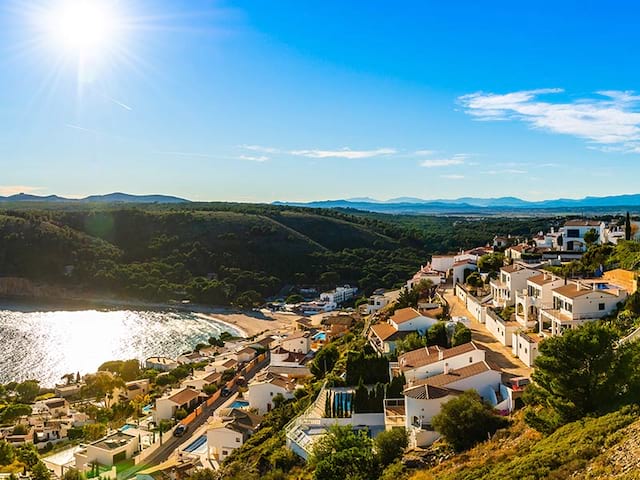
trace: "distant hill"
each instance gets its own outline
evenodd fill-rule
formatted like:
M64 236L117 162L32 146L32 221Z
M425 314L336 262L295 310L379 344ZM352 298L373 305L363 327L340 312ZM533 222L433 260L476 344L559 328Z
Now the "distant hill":
M45 203L56 202L89 203L186 203L191 201L182 198L164 195L136 195L117 192L103 195L94 195L79 199L66 198L55 195L43 196L21 193L9 196L0 196L0 202L41 202Z
M454 199L444 199L426 200L409 197L404 197L383 201L365 198L361 199L332 200L309 202L274 202L274 204L317 208L347 208L382 213L412 213L416 214L423 213L437 214L450 213L485 213L511 211L528 210L581 209L611 207L640 207L640 194L623 195L599 197L588 196L581 199L568 199L564 198L539 201L529 201L514 197L485 198L465 197Z

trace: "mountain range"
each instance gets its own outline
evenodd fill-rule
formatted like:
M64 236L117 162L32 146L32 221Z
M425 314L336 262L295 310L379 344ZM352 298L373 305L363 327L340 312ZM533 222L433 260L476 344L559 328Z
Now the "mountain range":
M46 202L44 203L57 202L90 203L186 203L191 201L177 197L165 195L135 195L118 192L102 195L93 195L78 199L67 198L55 195L41 196L23 193L7 196L0 196L0 202Z
M529 201L514 197L483 198L471 197L465 197L454 199L440 199L428 200L410 197L401 197L383 201L370 198L356 198L308 202L273 202L275 204L316 208L349 208L374 212L387 213L452 213L521 210L587 209L592 208L621 207L640 207L640 193L600 197L588 196L581 199L571 199L565 198L537 201Z

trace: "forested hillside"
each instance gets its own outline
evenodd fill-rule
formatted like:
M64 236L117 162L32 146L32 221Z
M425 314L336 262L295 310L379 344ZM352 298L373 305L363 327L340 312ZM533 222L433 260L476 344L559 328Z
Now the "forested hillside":
M209 304L251 306L279 294L285 286L309 286L329 288L341 283L357 284L366 294L379 287L389 288L402 283L433 253L442 253L487 243L495 233L528 233L548 225L549 221L489 220L480 230L478 221L443 217L406 217L264 205L218 203L210 204L128 206L53 204L13 205L0 215L0 275L21 276L37 281L60 284L87 292L111 294L129 298L160 301L188 299Z

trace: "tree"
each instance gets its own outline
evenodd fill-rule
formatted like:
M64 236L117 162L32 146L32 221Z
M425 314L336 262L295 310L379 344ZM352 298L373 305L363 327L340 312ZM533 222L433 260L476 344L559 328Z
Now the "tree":
M220 478L217 473L213 470L209 468L202 468L200 469L194 470L188 478L190 480L217 480Z
M15 459L15 450L13 446L9 443L3 440L0 440L0 465L8 465L12 464Z
M397 459L401 457L408 444L408 436L405 428L392 428L394 429L384 431L380 433L375 437L374 442L376 455L383 467L392 463Z
M83 432L84 436L87 441L94 441L99 439L105 436L107 430L105 425L100 423L94 423L90 424L83 425Z
M280 392L272 397L272 401L274 406L274 408L279 408L285 401L286 399Z
M51 476L50 472L43 462L39 461L39 462L35 464L31 470L32 476L32 480L50 480Z
M107 407L109 406L109 401L116 387L124 387L124 381L119 377L108 371L99 371L94 374L89 374L85 375L85 381L84 392L90 395L94 396L98 399L104 399Z
M309 463L314 467L314 479L318 480L373 479L378 477L380 468L378 460L374 454L372 441L364 430L353 430L351 426L341 426L335 425L330 427L327 433L314 443L313 452Z
M584 239L587 244L587 245L591 245L598 241L598 234L595 229L591 229L584 234Z
M625 240L630 241L632 237L632 226L629 212L627 210L626 214L625 227Z
M324 375L332 370L340 355L335 345L329 344L318 351L316 356L311 364L310 369L311 373L317 378L322 378Z
M507 425L508 420L495 414L493 409L489 404L484 402L476 391L469 390L442 405L440 412L432 418L432 424L436 431L441 434L454 449L459 452L470 448L477 443L486 439L497 430Z
M40 390L39 382L35 380L28 380L18 384L15 389L16 392L19 396L19 401L22 403L31 403L34 401Z
M29 468L33 467L34 465L38 463L39 459L37 448L32 443L28 443L17 447L16 452L17 458Z
M461 322L457 322L455 325L454 332L452 337L451 346L453 347L467 343L469 343L472 339L472 334L470 329L465 325Z
M340 280L340 275L336 272L332 271L328 271L321 274L319 278L320 284L326 286L334 286L338 284Z
M466 282L468 285L474 288L481 288L484 284L484 282L479 272L473 272L467 277Z
M302 295L298 294L292 294L287 297L285 301L286 304L295 304L300 303L304 301L304 297Z
M237 296L234 302L235 306L242 309L251 309L259 306L263 303L263 299L262 295L258 292L254 290L249 290L244 292Z
M398 355L421 348L427 345L427 337L420 335L416 332L412 332L404 338L396 341L396 345L395 350Z
M24 416L30 415L32 413L32 409L30 405L18 404L11 404L4 409L0 415L1 422L7 423L12 422L18 418Z
M623 360L628 353L627 348L616 348L617 335L611 327L595 322L588 322L581 327L565 331L562 336L552 337L539 344L539 354L535 361L535 369L532 376L535 381L526 391L524 400L528 407L524 417L533 428L549 433L564 424L578 419L590 413L602 411L615 404L629 388L630 370Z
M123 362L120 368L119 373L124 382L131 381L137 379L140 375L140 362L136 359L131 359Z
M434 346L436 345L447 348L449 344L447 332L445 322L438 322L433 325L427 330L427 345Z
M504 264L504 254L496 252L494 253L483 255L478 259L478 267L481 272L494 272L499 270Z
M62 480L84 480L84 477L80 471L74 468L68 468L64 473L62 477Z

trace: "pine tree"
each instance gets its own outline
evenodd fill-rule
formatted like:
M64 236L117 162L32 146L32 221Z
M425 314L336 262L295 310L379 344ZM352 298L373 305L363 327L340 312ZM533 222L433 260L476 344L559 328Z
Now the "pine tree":
M626 215L625 228L625 240L629 241L630 239L631 241L631 224L630 215L628 211L627 211Z

